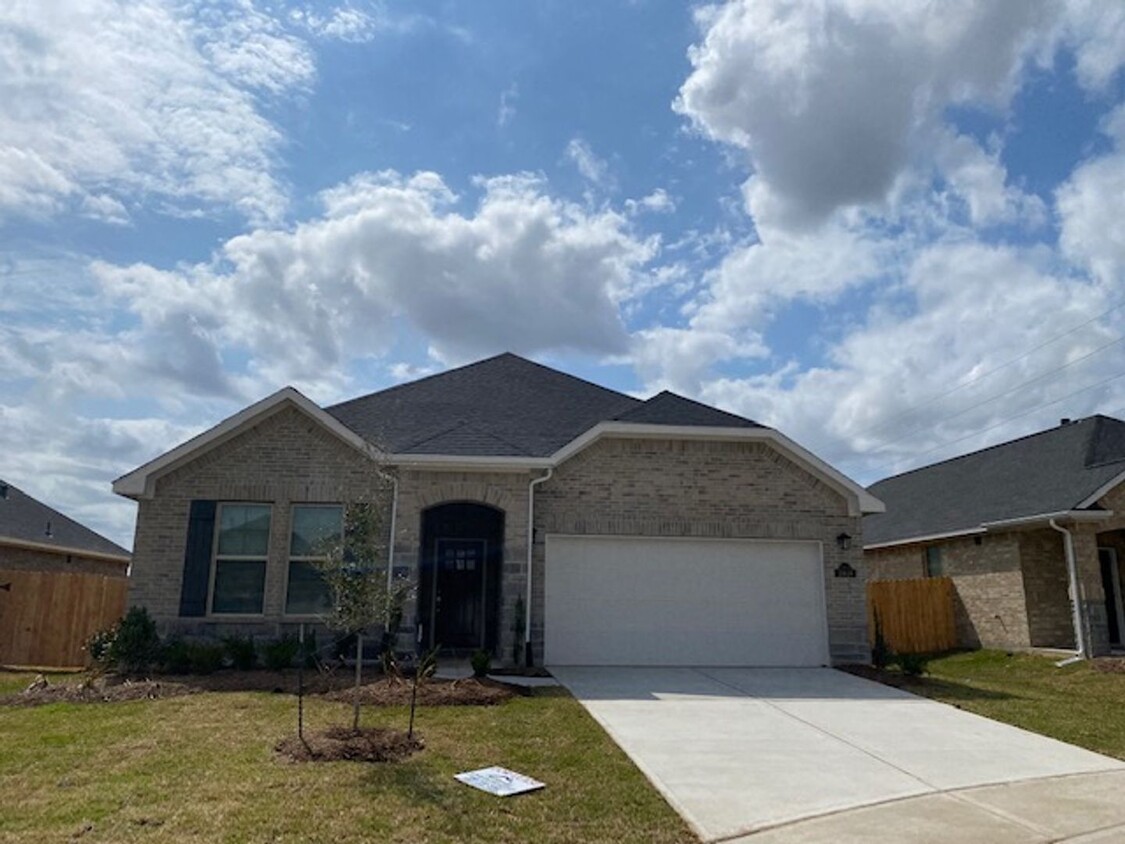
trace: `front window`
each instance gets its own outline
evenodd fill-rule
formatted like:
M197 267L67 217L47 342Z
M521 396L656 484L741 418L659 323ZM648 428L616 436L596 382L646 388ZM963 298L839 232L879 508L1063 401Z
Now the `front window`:
M329 589L315 563L324 558L326 545L339 540L343 531L343 508L338 505L295 505L292 512L287 595L285 613L297 615L311 615L325 612L331 608Z
M943 571L941 550L940 546L931 546L926 548L925 561L926 577L939 577L943 575Z
M263 612L264 590L271 518L271 506L267 504L224 503L220 505L216 540L211 611L217 614L259 614Z

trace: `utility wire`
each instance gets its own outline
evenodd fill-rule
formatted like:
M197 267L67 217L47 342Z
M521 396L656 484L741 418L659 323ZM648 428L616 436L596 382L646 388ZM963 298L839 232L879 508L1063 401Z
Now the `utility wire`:
M938 421L938 424L955 419L980 407L1021 390L1030 385L1043 380L1064 370L1083 362L1109 348L1125 341L1125 335L1121 335L1086 354L1080 357L1024 381L1010 388L974 404ZM880 447L885 448L903 440L916 431L917 427L909 429L904 433L893 439L883 442Z
M974 384L1011 365L1025 359L1036 352L1057 341L1073 334L1125 306L1125 299L1105 311L1062 333L1054 336L1027 351L976 376L957 384L951 388L920 403L912 406L883 421L870 431L869 435L879 432L893 423L958 391Z
M981 435L1014 421L1046 408L1060 403L1088 391L1105 385L1125 377L1125 370L1103 380L1079 389L1052 401L1037 405L1028 410L1012 416L1007 417L992 425L922 451L916 453L914 457L921 457L947 447ZM873 470L873 474L879 474L888 469L893 468L893 464L888 463Z

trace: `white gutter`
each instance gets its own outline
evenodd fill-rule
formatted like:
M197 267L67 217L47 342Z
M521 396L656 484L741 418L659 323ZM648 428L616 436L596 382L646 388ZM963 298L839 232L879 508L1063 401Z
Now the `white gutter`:
M532 479L529 484L528 495L527 521L528 525L527 540L527 567L525 609L525 633L524 637L525 651L525 667L530 667L533 663L531 611L532 605L532 582L534 535L534 490L536 486L550 479L553 474L553 468L549 467L545 475Z
M918 544L962 537L977 536L990 532L1029 526L1047 524L1053 519L1065 519L1075 522L1095 522L1106 521L1115 515L1113 510L1067 510L1002 520L983 522L977 527L940 533L913 536L905 538L873 543L864 545L864 550L875 550L913 544Z
M398 479L396 474L392 479L392 495L390 521L390 532L388 554L387 582L388 598L393 587L393 581L395 546L398 488ZM384 626L384 630L389 633L389 615Z
M1080 600L1078 576L1072 535L1069 530L1059 525L1053 517L1047 522L1053 529L1063 534L1065 552L1068 574L1070 595L1076 647L1075 655L1056 664L1060 667L1088 658L1088 649L1085 641Z

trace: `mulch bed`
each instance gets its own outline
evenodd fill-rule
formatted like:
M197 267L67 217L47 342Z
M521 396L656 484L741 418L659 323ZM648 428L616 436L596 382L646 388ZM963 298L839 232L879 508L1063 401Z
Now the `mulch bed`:
M80 682L51 685L43 678L39 678L21 693L0 697L0 705L15 706L35 706L61 702L74 703L95 703L161 699L198 693L201 689L183 683L151 680L120 680L116 678L101 677Z
M457 680L429 679L419 683L416 704L426 706L454 706L459 705L486 706L504 703L520 692L512 686L487 679L466 678ZM359 694L361 705L393 706L410 704L413 684L411 680L398 680L384 678L360 687ZM352 703L356 693L354 686L325 694L325 699Z
M172 675L140 679L125 679L113 675L51 684L41 676L22 692L0 697L0 706L34 706L60 702L75 703L106 703L148 699L153 700L206 692L268 691L276 693L295 694L297 690L296 672L246 671L222 670L213 674L188 676ZM487 706L500 704L529 690L488 679L465 678L456 680L427 679L418 686L417 704L423 706ZM359 688L360 700L363 705L384 706L410 705L412 681L382 678ZM353 675L349 672L322 674L313 672L305 675L306 694L322 696L329 700L351 703L355 692Z
M306 733L304 742L296 736L291 736L279 742L274 749L283 757L294 762L333 761L395 762L406 758L423 749L424 744L418 736L410 737L404 732L383 728L364 728L354 731L349 727L331 727L323 731L314 733Z
M1096 671L1103 673L1121 673L1125 674L1125 658L1117 657L1099 657L1091 660L1091 664Z

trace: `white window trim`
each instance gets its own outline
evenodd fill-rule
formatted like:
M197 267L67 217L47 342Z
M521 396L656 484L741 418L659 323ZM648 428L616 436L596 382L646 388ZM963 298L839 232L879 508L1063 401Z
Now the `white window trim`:
M253 501L232 501L217 502L212 542L210 570L207 603L207 617L224 620L259 619L265 617L266 596L269 576L269 562L273 527L274 509L273 502ZM213 608L215 582L219 557L218 552L219 536L222 522L221 517L222 507L229 506L265 506L270 512L270 526L268 531L266 552L264 556L234 555L223 555L222 560L229 561L265 562L262 596L262 610L256 613L231 613L215 612Z
M289 583L292 562L313 562L324 558L319 555L292 555L292 540L294 520L294 513L297 508L335 508L340 510L340 536L343 536L345 525L344 505L340 503L322 502L296 502L290 504L289 515L288 532L286 544L286 556L284 568L284 581L282 597L281 615L288 620L319 620L322 616L318 613L288 613Z

